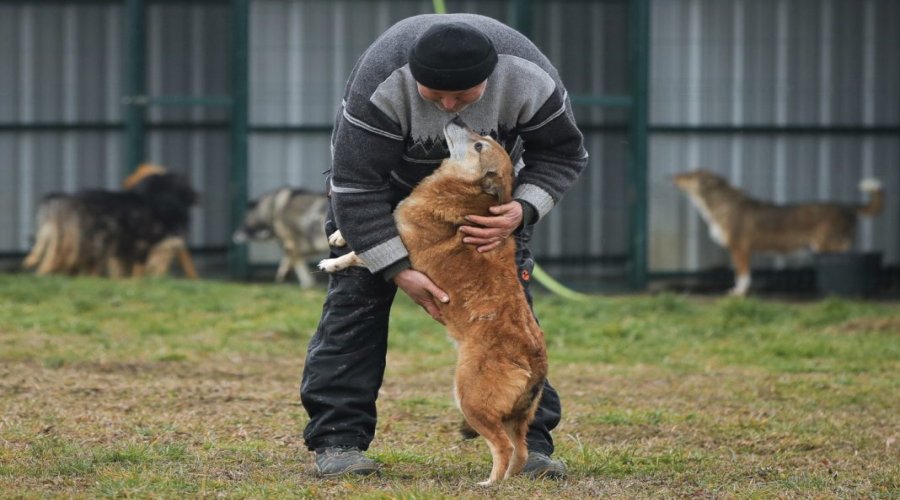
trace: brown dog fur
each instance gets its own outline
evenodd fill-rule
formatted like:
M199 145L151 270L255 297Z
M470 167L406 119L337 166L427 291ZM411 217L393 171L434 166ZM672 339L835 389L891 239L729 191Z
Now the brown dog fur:
M543 333L532 313L517 275L514 240L509 238L493 251L480 253L471 245L464 244L458 228L466 223L464 216L474 214L487 214L490 206L510 201L513 181L513 167L504 149L489 137L479 136L461 123L450 122L445 130L452 155L430 176L425 179L398 206L394 215L401 238L408 250L413 268L429 276L436 285L450 294L450 302L439 306L450 337L457 341L458 353L454 391L457 402L468 424L487 440L494 461L489 478L480 484L489 484L522 472L527 456L526 432L538 405L547 371L547 359ZM322 262L321 268L330 272L362 263L351 254Z
M752 252L765 252L786 253L806 249L816 252L841 252L849 250L854 238L858 215L876 215L883 209L884 193L877 180L864 180L859 187L870 195L866 205L856 205L820 202L780 205L752 198L730 185L722 177L705 170L695 170L674 175L673 181L677 187L686 193L707 223L711 238L729 251L735 270L735 287L729 292L735 295L746 295L750 285L750 261Z

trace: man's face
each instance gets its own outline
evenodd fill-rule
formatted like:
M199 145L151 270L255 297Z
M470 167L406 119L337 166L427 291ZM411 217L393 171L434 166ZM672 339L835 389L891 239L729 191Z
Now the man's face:
M458 113L471 104L478 101L483 95L486 88L487 80L471 88L458 91L449 91L437 90L429 88L417 83L417 88L420 95L424 100L431 102L440 110L451 113Z

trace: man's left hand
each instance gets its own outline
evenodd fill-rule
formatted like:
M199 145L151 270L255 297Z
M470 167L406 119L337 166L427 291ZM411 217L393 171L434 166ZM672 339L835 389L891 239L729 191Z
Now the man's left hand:
M515 200L506 204L489 207L492 216L469 215L464 218L475 225L460 226L460 231L465 235L463 242L467 244L477 245L477 252L486 252L492 250L501 244L503 240L510 236L522 223L523 213L521 204Z

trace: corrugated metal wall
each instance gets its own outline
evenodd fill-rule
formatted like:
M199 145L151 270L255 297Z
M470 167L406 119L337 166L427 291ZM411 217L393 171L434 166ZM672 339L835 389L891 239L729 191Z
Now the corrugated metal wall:
M90 188L117 189L125 175L122 95L124 9L120 2L67 3L0 2L0 200L0 253L27 251L32 237L36 204L45 193ZM147 5L147 87L149 95L221 95L230 92L229 3L167 3ZM200 205L192 211L191 245L225 245L229 237L227 188L229 168L229 134L227 109L151 107L148 112L146 159L190 176L201 195Z
M900 197L890 195L900 187L900 64L900 2L889 0L651 0L650 271L693 270L726 263L725 253L709 241L704 225L666 176L699 165L721 172L755 195L785 201L808 199L859 200L856 182L862 176L878 176L889 190L886 214L861 225L859 248L883 250L889 263L900 262ZM123 174L122 93L124 8L117 2L0 2L0 253L27 251L36 201L46 192L87 187L116 188ZM249 191L252 196L284 184L320 189L323 170L328 169L330 127L345 79L357 57L380 32L402 17L432 11L432 1L258 0L251 1ZM575 113L585 132L592 162L581 180L537 231L533 248L546 263L570 263L581 276L599 276L612 265L597 266L600 257L625 257L629 247L627 110L576 104ZM558 66L572 96L628 93L627 0L533 2L532 38ZM224 95L230 92L229 2L176 2L148 3L147 84L149 94ZM191 245L218 246L228 243L227 179L229 163L227 108L155 108L148 112L147 158L189 174L203 193L203 203L194 213ZM448 11L479 12L508 22L510 1L447 1ZM270 247L250 252L254 262L271 262L278 252ZM743 126L795 128L793 132L731 130ZM882 127L868 134L854 127ZM814 127L846 127L823 133ZM761 265L782 265L781 258Z
M32 232L34 208L42 195L48 191L72 190L83 186L116 185L121 177L121 133L117 126L121 119L119 103L120 74L121 7L110 5L44 5L0 4L0 252L27 250Z
M650 266L652 270L695 270L728 263L727 254L712 242L697 212L667 179L672 173L700 166L715 170L754 196L784 202L819 200L861 202L863 198L856 185L864 177L878 177L887 189L887 206L881 217L863 220L855 242L858 249L883 251L886 263L897 264L900 259L900 196L900 132L900 2L887 0L658 0L653 2L651 25L651 130L660 130L652 136L650 156ZM785 265L790 259L761 257L753 263L760 267ZM729 131L730 127L760 127L754 131ZM708 131L691 131L682 127L710 127ZM773 131L766 127L789 127L789 132Z

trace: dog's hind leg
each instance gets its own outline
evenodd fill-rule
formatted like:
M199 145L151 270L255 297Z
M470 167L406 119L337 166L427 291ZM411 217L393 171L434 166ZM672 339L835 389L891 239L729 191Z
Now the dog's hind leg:
M199 276L194 265L190 252L184 243L179 247L177 251L179 262L187 279L197 280Z
M299 284L301 288L310 288L315 284L315 280L308 268L305 259L299 259L294 262L293 268L297 277Z
M543 382L534 384L522 394L519 397L505 423L506 430L515 447L513 454L504 478L508 478L523 471L528 456L527 437L529 424L533 419L538 407L543 390ZM531 379L530 372L526 378Z
M488 479L477 484L485 486L495 483L506 477L510 466L511 459L515 449L515 445L509 436L506 429L499 416L486 414L481 412L471 410L467 411L463 404L463 412L470 425L486 440L492 455L492 469Z
M507 469L504 475L505 480L521 472L527 460L528 452L526 439L528 428L528 418L522 418L517 421L505 423L505 430L513 443L514 449Z
M281 259L277 270L275 278L276 282L281 283L283 282L285 278L291 267L290 259L287 254L284 254Z
M504 383L491 376L485 379L485 374L471 366L458 364L455 382L459 407L470 426L486 440L492 456L492 467L490 475L487 480L477 483L483 486L490 485L507 477L515 449L518 444L511 436L506 419L510 418L509 411L514 405L514 400L508 400L509 393L495 385Z
M166 275L170 270L172 262L178 254L180 260L182 251L186 251L184 239L180 237L169 237L156 244L151 248L145 261L145 276L160 277ZM192 269L193 265L190 261L190 255L187 256L189 268ZM184 261L180 262L184 267ZM189 276L186 269L185 274Z

